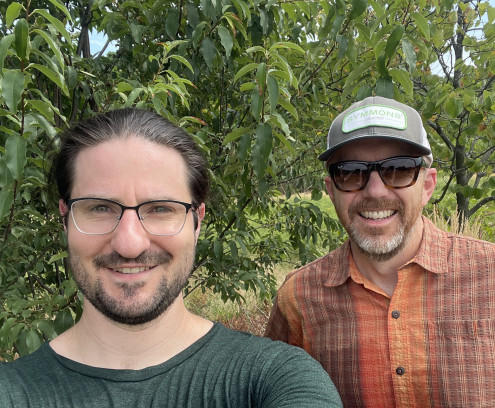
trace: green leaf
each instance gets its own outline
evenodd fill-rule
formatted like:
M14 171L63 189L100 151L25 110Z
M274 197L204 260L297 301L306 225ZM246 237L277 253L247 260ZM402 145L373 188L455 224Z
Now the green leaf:
M247 73L252 71L258 67L258 64L254 63L249 63L241 68L235 75L234 77L234 81L235 83L238 79L247 74Z
M381 54L377 59L377 66L380 76L385 77L390 77L387 66L386 65L386 56L383 54Z
M26 156L27 144L26 140L21 136L17 134L9 136L7 140L5 145L6 155L6 164L14 179L20 179L24 169L27 160Z
M65 309L61 311L60 311L57 315L54 322L54 328L58 335L62 333L74 325L74 320L71 313L69 309Z
M202 41L201 46L201 50L203 57L205 60L209 68L212 69L214 66L214 61L216 54L216 48L214 42L208 37L207 37Z
M298 115L297 111L293 105L287 100L283 98L279 98L278 103L286 110L290 113L291 113L293 117L297 120L298 120Z
M494 7L490 5L487 9L488 21L491 25L495 19L495 7Z
M344 20L345 20L345 14L337 14L332 25L332 29L330 34L332 39L335 40Z
M413 46L407 38L405 38L402 42L402 49L404 53L409 69L409 72L411 72L415 69L417 60L416 53Z
M179 16L177 11L176 10L172 10L170 9L167 14L165 25L166 32L171 39L175 39L176 38L179 27Z
M273 141L273 137L272 130L271 126L267 123L257 125L256 138L255 145L253 146L252 155L252 162L254 173L260 181L264 176L268 163L268 159L272 149Z
M340 59L342 59L345 55L347 51L348 43L348 38L342 35L337 35L337 39L336 40L339 45L339 49L337 58Z
M54 113L50 104L42 100L32 99L31 99L27 101L27 104L30 105L40 113L47 119L53 123L54 121Z
M11 113L16 114L18 105L21 100L22 94L24 90L24 75L19 71L13 70L9 70L4 73L3 77L2 86L2 95Z
M377 80L376 87L376 94L377 96L381 96L387 98L393 98L393 83L391 79L392 78L387 78L381 77Z
M366 61L365 61L358 66L357 68L353 69L347 78L345 83L344 88L348 85L350 84L367 70L374 64L374 61L370 60Z
M361 15L366 9L368 6L368 0L352 0L352 6L351 10L349 14L349 21L351 21L355 19Z
M257 122L260 118L261 113L263 106L263 98L260 94L259 86L255 86L252 91L251 94L251 113Z
M246 159L249 151L251 150L251 134L247 132L241 136L241 138L239 144L239 148L237 153L237 157L238 157L240 162L244 163Z
M27 52L28 40L29 28L26 19L23 18L18 20L16 24L14 29L15 41L15 49L18 56L21 60L26 59Z
M50 340L54 339L57 335L57 332L55 331L53 322L48 320L41 320L37 322L37 328Z
M394 68L390 70L390 73L394 81L399 83L401 85L405 92L409 97L413 97L413 83L411 79L410 80L410 75L405 71L401 69L395 68Z
M28 353L29 354L30 354L37 350L41 345L41 340L39 335L36 330L31 330L27 332L25 340L26 345Z
M14 34L10 34L8 35L3 37L0 41L0 73L2 72L5 58L8 52L8 50L15 38Z
M65 65L63 56L58 46L49 35L45 32L41 30L35 28L34 32L35 32L41 36L47 43L52 50L59 64L59 66L63 74L65 67Z
M274 44L269 48L270 54L273 50L280 49L291 49L300 53L304 55L306 53L303 48L297 44L289 42L278 42Z
M423 34L426 40L430 41L430 30L427 19L421 14L416 12L412 12L414 13L411 13L411 16Z
M231 35L228 29L222 26L218 26L218 33L222 44L226 52L227 59L228 58L230 58L231 53L233 46L233 40Z
M221 262L223 259L223 243L221 239L216 239L214 242L214 254L216 258L217 261Z
M35 9L31 14L39 14L48 20L51 24L55 26L58 31L64 38L67 42L68 46L72 48L72 38L62 22L56 18L51 15L47 10L41 9ZM65 8L65 12L68 13L64 6L60 7L63 11ZM68 19L72 22L70 15L68 15Z
M7 349L7 348L12 327L16 321L16 319L11 317L6 320L6 321L2 322L2 324L0 328L0 349Z
M8 7L6 11L5 19L6 27L9 28L13 22L15 20L18 18L23 7L22 5L16 2L12 2Z
M52 256L48 262L50 264L51 264L61 259L67 258L68 254L67 251L63 251L59 253Z
M249 132L249 128L241 127L236 129L235 129L227 135L224 139L222 143L224 145L228 143L232 142L238 139L245 134Z
M65 82L65 78L59 73L54 72L54 71L47 67L39 64L31 64L27 67L30 68L34 68L40 71L59 87L65 95L65 96L69 97L70 96L69 91Z
M6 216L10 211L11 205L12 207L14 197L13 196L13 192L5 189L0 190L0 220Z
M268 78L267 82L268 86L268 93L270 105L270 113L274 114L279 98L279 86L277 81L273 76L269 75Z
M282 129L285 134L289 136L291 133L290 129L285 120L279 113L273 113L271 116L269 123L270 121L270 123L274 122Z
M70 23L72 20L72 18L70 13L66 7L58 0L47 0L49 1L56 7L60 9L65 15Z
M265 63L263 62L258 65L256 75L256 79L259 87L262 91L263 92L266 85L267 68Z
M0 157L0 188L4 189L5 187L10 185L14 180L6 164L6 160L5 156L1 156L3 157Z
M399 25L394 28L394 29L387 40L386 46L385 49L385 56L388 58L392 57L392 56L395 52L400 41L403 35L405 29L403 25Z
M456 118L463 112L464 106L462 100L461 100L456 96L450 96L446 101L444 106L447 113L451 118Z

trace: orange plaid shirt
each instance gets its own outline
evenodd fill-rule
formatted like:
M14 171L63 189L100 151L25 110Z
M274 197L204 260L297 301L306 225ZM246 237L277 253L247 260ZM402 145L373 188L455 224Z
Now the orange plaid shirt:
M327 255L289 274L278 293L265 335L303 348L322 364L336 385L345 407L495 407L495 244L442 232L423 216L424 226L423 239L416 257L399 269L397 286L391 298L360 274L351 256L349 242Z

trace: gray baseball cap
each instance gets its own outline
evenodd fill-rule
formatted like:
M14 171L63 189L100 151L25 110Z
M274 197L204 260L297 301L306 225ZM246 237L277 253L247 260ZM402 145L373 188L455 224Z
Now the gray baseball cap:
M347 109L338 115L331 125L327 138L327 150L318 157L320 161L326 161L334 154L337 149L350 142L367 138L376 138L402 141L414 146L420 155L429 156L427 161L430 166L432 159L430 144L427 139L427 134L423 126L419 113L411 107L391 99L378 96L366 98L353 104Z

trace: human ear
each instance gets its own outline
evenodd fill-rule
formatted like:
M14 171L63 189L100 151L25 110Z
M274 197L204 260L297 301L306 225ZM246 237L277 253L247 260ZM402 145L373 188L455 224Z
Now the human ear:
M333 181L332 181L330 176L326 176L325 179L324 179L327 192L331 199L333 203L334 201L334 189L333 191L334 186Z
M435 187L437 183L437 170L434 168L427 168L425 170L423 186L422 201L423 208L427 204L433 194Z
M69 210L69 208L66 203L65 200L61 199L59 201L59 212L61 216L63 221L64 231L67 232L67 218Z
M201 227L201 223L204 218L205 214L205 204L203 203L198 206L199 207L195 210L197 217L197 224L195 232L195 236L196 240L198 239L200 232Z

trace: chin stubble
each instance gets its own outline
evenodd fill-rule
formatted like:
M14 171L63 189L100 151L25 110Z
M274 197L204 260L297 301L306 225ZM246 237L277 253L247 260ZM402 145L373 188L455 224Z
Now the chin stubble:
M172 262L172 256L166 251L155 253L145 252L134 259L123 258L117 253L97 256L93 261L93 267L97 270L101 268L117 269L120 265L131 264L137 264L155 266L168 267L165 275L163 275L152 297L138 304L132 304L132 299L146 283L142 282L120 282L119 287L121 291L120 297L111 297L104 289L101 279L97 277L95 282L91 284L88 274L78 256L73 254L69 251L69 257L74 277L79 288L89 302L100 312L108 318L118 323L129 325L139 325L147 323L155 319L167 310L170 306L181 293L187 282L192 272L194 256L194 250L185 252L181 260L174 265L174 270L170 269Z

